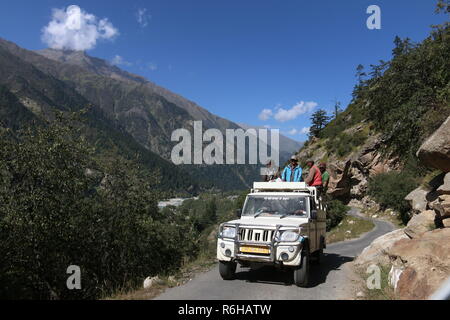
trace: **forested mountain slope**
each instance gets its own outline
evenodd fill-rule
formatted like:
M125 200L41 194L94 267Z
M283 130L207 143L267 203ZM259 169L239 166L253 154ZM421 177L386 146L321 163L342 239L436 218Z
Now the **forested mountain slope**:
M330 195L347 200L355 199L365 201L371 185L384 183L382 189L391 192L392 205L401 210L406 210L403 199L407 194L424 181L431 172L419 163L416 154L420 146L450 115L450 29L448 23L434 28L429 37L417 45L409 39L395 38L391 61L382 61L377 65L372 65L367 69L360 65L357 69L358 82L353 91L353 99L348 108L326 124L324 128L313 128L311 138L299 152L298 157L304 162L308 157L318 161L328 162L329 170L332 176ZM393 172L386 176L385 172Z
M10 89L28 109L47 117L53 110L72 111L91 106L100 117L96 122L108 123L133 140L132 145L138 144L141 149L146 149L169 161L172 148L176 143L171 141L171 135L174 130L184 128L193 131L193 121L202 120L204 129L217 128L222 130L240 128L237 124L215 116L185 99L163 90L142 78L128 73L108 64L102 60L90 57L83 52L45 51L60 54L60 56L47 58L42 55L21 48L11 42L0 39L0 47L2 58L0 67L3 71L0 82ZM254 165L216 166L204 166L186 165L180 172L178 167L170 176L174 175L187 182L183 184L189 192L198 188L193 185L198 182L202 185L202 189L231 190L246 188L258 177L258 167ZM182 107L163 97L170 96L172 101L179 101ZM164 96L156 92L164 91ZM196 183L189 183L190 179ZM161 166L168 167L167 163ZM39 81L40 77L45 81Z

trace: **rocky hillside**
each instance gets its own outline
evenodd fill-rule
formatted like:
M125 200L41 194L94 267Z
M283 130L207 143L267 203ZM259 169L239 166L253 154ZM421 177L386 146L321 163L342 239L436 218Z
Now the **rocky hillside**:
M448 23L434 28L429 38L418 44L414 44L408 39L396 39L391 61L382 61L367 71L360 65L357 70L358 83L354 88L352 104L309 140L296 156L304 163L308 159L327 162L331 178L329 195L354 205L374 210L392 208L398 210L405 226L376 240L356 259L355 263L363 275L369 265L376 265L389 272L388 281L397 299L428 299L450 276L450 137L450 29Z
M367 71L360 65L357 70L358 82L354 89L352 101L346 110L337 116L313 136L297 154L300 161L305 163L308 158L320 162L327 162L331 178L329 192L331 196L353 203L369 203L368 193L371 181L381 174L391 172L403 175L397 182L400 187L402 181L409 180L413 182L404 186L404 196L417 186L425 182L434 169L426 166L417 160L416 153L422 143L436 131L450 114L450 72L450 29L447 23L433 29L429 38L418 44L414 44L408 39L403 40L396 37L391 61L381 61L379 65L374 65ZM425 158L438 163L447 161L436 157L436 153L419 154L421 160Z
M409 194L406 198L414 209L414 213L406 228L397 230L374 241L371 246L365 249L355 262L357 266L362 267L373 264L386 267L390 270L389 277L389 283L393 288L397 298L402 299L426 299L438 289L450 276L450 154L449 150L450 142L450 116L439 129L419 149L418 156L424 165L440 170L442 173L434 177L427 186L420 187Z

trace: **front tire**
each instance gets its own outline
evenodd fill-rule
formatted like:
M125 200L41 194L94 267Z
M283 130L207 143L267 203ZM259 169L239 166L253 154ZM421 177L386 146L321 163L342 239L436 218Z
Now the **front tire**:
M294 269L294 283L299 287L307 287L309 283L310 258L309 249L305 248L302 253L302 261L300 266Z
M319 249L321 250L316 251L313 255L314 261L313 259L314 264L315 264L319 265L321 262L323 255L323 248Z
M224 262L220 261L219 264L219 272L223 280L232 280L235 278L235 274L237 266L238 265L234 262Z

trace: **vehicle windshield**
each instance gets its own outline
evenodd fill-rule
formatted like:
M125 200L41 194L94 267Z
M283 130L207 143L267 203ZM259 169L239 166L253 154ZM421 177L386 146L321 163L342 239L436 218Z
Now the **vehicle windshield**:
M282 196L270 195L271 196L263 195L257 195L253 196L249 196L244 207L242 215L247 216L261 217L274 216L286 217L291 216L300 216L304 217L307 215L306 206L307 199L305 196L297 195Z

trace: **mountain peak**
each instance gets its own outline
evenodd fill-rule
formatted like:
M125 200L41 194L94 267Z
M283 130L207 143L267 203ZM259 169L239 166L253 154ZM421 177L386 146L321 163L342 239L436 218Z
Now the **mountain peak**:
M89 56L85 51L64 50L52 49L42 49L34 52L49 59L64 63L81 67L100 76L106 76L117 80L128 81L135 81L141 83L147 82L147 80L142 77L132 74L121 69L107 61L102 59Z
M89 57L86 53L85 51L65 50L63 50L47 48L47 49L40 50L36 51L37 53L42 55L45 56L50 59L55 60L62 62L66 62L71 63L80 62L89 59Z

